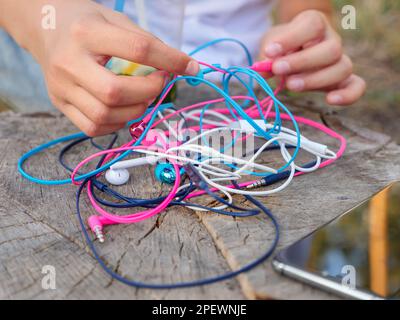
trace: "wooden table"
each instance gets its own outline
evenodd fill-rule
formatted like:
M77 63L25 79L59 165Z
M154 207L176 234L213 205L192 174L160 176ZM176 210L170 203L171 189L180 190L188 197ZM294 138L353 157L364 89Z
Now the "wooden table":
M204 287L164 291L135 289L111 280L102 270L87 249L75 215L75 186L46 187L34 184L22 178L17 171L17 160L26 151L44 142L76 131L66 118L58 114L20 114L5 112L0 115L0 298L13 299L268 299L330 299L335 297L279 275L272 268L270 260L254 270L235 279ZM244 264L261 254L273 238L273 230L269 221L262 216L242 219L198 213L182 208L174 208L145 222L127 226L116 226L106 229L106 242L99 247L104 257L119 273L138 280L153 282L171 282L194 279L228 271ZM296 178L287 189L263 200L278 218L282 232L279 248L285 247L343 212L378 190L390 181L400 178L400 147L389 136L369 130L365 124L359 124L357 118L345 117L342 112L318 106L318 98L284 98L294 114L303 115L324 123L347 137L349 145L345 156L333 165L306 176ZM132 183L118 190L145 197L160 194L164 189L155 181L150 166L134 170ZM54 178L67 176L56 160L58 148L29 160L26 169L37 176ZM41 284L43 278L42 269L44 265L53 265L56 271L56 290L43 290ZM95 150L87 144L66 158L72 164ZM334 141L315 131L305 130L313 138L337 147ZM180 91L180 100L187 103L200 94L185 89ZM89 207L85 195L81 210L86 216L94 211ZM200 91L203 98L210 96L210 91ZM237 202L244 202L239 196Z

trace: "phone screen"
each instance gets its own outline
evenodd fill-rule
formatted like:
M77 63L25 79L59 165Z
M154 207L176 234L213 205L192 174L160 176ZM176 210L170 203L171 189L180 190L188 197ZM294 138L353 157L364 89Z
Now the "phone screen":
M279 253L277 258L280 262L311 273L316 274L337 282L354 287L360 290L372 293L383 298L400 298L400 183L396 182L350 211Z

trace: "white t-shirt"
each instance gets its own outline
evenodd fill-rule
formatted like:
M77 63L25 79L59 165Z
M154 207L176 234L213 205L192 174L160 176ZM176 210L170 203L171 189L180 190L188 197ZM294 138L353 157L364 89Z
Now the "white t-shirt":
M181 48L184 52L189 53L202 44L220 38L234 38L243 42L248 48L254 58L258 54L261 38L271 25L270 13L274 0L186 0L182 30L182 43ZM156 35L169 44L171 35L175 36L179 32L171 26L176 26L176 20L178 20L177 9L172 7L171 3L182 2L181 0L141 0L152 7L146 15L148 25L158 25ZM242 49L237 44L223 43L209 48L195 55L198 60L210 63L220 63L224 66L233 65L246 65L246 57ZM125 13L137 23L137 3L133 0L126 0ZM97 1L111 8L114 4L114 0L99 0ZM168 21L172 21L169 26Z

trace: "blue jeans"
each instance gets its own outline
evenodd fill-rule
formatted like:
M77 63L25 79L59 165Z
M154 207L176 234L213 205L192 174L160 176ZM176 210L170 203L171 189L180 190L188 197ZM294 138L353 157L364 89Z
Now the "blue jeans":
M17 111L30 112L52 110L53 108L48 96L44 78L42 73L40 67L30 54L16 44L14 40L2 29L0 29L0 98Z

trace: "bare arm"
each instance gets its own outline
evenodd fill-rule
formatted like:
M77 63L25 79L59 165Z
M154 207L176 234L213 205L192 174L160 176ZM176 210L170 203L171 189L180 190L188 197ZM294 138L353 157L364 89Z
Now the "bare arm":
M296 16L300 13L306 10L317 10L323 13L331 20L333 13L333 8L330 0L280 0L278 9L279 19L280 23L285 23L289 22Z
M30 47L29 43L33 43L39 41L38 35L40 35L41 7L45 4L45 0L31 0L27 1L21 0L2 0L0 3L0 26L10 34L19 45L26 49Z
M104 67L109 57L117 57L174 73L196 75L199 69L198 64L187 55L166 45L151 34L141 29L126 16L89 0L0 0L0 24L18 43L32 54L41 66L45 77L50 98L55 106L61 111L78 127L87 134L91 136L106 134L123 127L129 121L141 115L162 90L165 79L164 72L155 72L145 77L133 77L117 76ZM56 25L54 30L42 28L42 8L46 5L54 6L56 13Z

